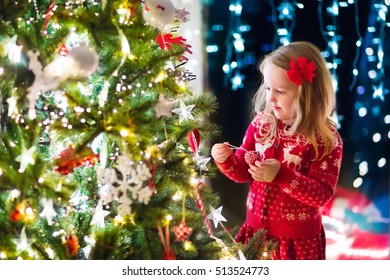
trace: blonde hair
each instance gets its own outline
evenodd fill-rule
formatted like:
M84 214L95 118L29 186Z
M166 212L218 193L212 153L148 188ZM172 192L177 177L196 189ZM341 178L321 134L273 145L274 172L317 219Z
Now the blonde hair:
M336 125L331 119L331 115L336 105L335 93L333 88L331 76L325 61L317 47L311 43L302 41L303 42L293 42L288 45L280 47L263 58L259 65L259 70L263 75L264 67L267 63L271 63L285 70L289 70L292 58L305 57L310 61L314 62L316 66L316 75L311 83L304 79L298 89L297 97L293 104L293 109L297 114L291 125L291 127L286 133L290 135L297 133L305 136L315 149L315 159L320 158L328 154L337 143L338 140L335 133ZM273 138L276 134L278 121L275 116L272 109L266 100L264 80L253 98L254 112L257 113L263 112L264 116L271 126L262 139ZM324 153L320 156L318 151L317 134L321 136L321 141L324 146Z

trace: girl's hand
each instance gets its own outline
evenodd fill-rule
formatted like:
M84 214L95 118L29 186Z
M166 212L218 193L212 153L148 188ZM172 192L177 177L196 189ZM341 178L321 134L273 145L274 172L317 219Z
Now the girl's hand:
M275 177L279 171L280 169L280 163L278 160L274 159L267 159L261 162L259 161L255 161L255 165L250 165L249 164L250 168L248 171L252 176L253 179L260 182L272 182Z
M214 145L213 146L211 150L211 155L216 162L220 163L224 163L233 152L233 150L226 144L228 143L218 143Z

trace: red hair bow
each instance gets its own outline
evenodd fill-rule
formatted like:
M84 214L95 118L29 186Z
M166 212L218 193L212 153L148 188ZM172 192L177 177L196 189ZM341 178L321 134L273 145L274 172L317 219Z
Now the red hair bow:
M298 61L296 61L294 57L293 57L290 63L290 70L287 70L287 75L289 79L289 80L293 82L299 86L302 84L302 80L303 78L311 83L313 79L316 75L317 74L313 72L316 70L316 66L314 62L307 62L307 58L305 57L298 57Z

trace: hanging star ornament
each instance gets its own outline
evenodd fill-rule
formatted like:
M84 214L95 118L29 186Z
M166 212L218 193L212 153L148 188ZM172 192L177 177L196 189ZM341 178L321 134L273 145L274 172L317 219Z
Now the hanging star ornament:
M207 164L211 159L211 157L203 158L201 158L201 157L197 155L195 158L196 163L198 168L202 171L208 171Z
M163 116L171 117L172 116L172 112L171 111L175 103L174 101L169 100L165 99L164 95L160 93L157 104L155 105L156 117L159 118Z
M29 251L30 249L30 244L29 244L25 230L25 227L23 227L21 232L20 237L16 242L17 247L17 251L21 252L22 251Z
M7 114L10 118L13 115L17 115L19 114L17 106L17 100L15 96L10 96L6 101L8 104L8 114Z
M20 167L19 172L22 173L26 170L28 164L35 164L35 161L33 157L32 156L34 153L36 149L36 146L33 146L28 149L23 148L22 151L21 155L20 155L14 159L19 162L20 162Z
M184 22L189 15L190 13L185 10L185 7L182 8L176 11L176 19L178 19L180 21Z
M208 218L209 219L213 220L214 225L216 229L218 227L218 223L223 221L224 222L228 221L223 217L221 213L222 211L223 206L222 206L217 209L214 209L211 205L210 207L210 211L211 213L207 216Z
M179 115L179 123L184 122L182 121L187 120L191 119L194 120L194 118L191 113L191 112L195 105L192 105L186 106L182 99L181 101L180 99L180 108L172 110L172 112L173 112Z
M53 224L53 219L57 214L53 207L53 201L50 199L42 198L41 200L41 204L42 204L44 208L40 214L41 217L45 217L49 226Z
M102 200L99 200L99 201L94 211L94 215L92 219L90 224L92 225L96 224L98 226L103 227L105 226L104 219L110 212L105 210L103 210Z

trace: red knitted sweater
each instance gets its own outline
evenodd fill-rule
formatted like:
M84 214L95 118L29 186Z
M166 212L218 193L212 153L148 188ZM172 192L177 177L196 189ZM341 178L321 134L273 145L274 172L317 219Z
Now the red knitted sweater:
M315 153L314 147L301 135L288 136L284 131L284 124L279 121L278 138L272 143L260 143L259 138L270 126L262 118L262 114L258 114L249 125L241 148L231 155L225 163L216 163L219 169L229 178L237 182L251 182L247 202L247 216L243 227L251 227L254 232L261 228L266 228L270 235L283 238L308 238L319 234L322 228L320 208L330 200L334 193L339 174L342 156L342 141L337 131L333 131L338 140L337 144L330 153L321 159L313 160ZM255 151L260 151L262 155L262 160L269 158L274 158L280 161L281 165L279 172L271 183L258 182L252 179L248 171L249 167L244 158L246 151ZM317 139L320 156L324 148L324 142L319 134ZM261 132L260 127L262 122L264 124Z

